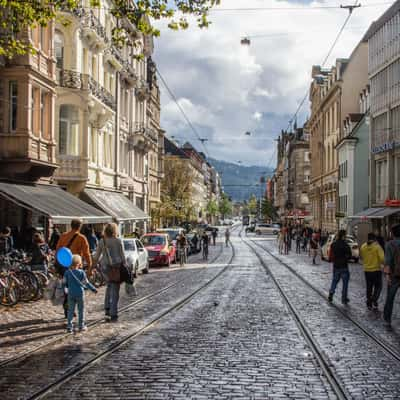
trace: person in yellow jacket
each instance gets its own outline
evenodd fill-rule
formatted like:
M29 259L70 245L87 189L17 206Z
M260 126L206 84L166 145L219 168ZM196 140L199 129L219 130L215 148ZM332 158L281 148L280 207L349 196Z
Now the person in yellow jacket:
M382 289L382 274L381 267L384 262L384 253L382 248L376 240L376 236L372 233L368 233L368 241L361 246L360 253L364 267L366 281L367 309L377 309L379 297Z

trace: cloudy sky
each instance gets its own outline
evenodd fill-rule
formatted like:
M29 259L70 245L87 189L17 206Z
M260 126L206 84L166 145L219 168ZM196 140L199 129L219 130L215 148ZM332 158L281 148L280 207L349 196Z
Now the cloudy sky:
M275 140L281 129L286 129L289 121L310 84L311 66L322 63L349 11L334 8L309 9L324 6L337 6L348 2L321 1L316 2L269 0L222 0L219 9L270 7L268 8L301 8L294 10L269 10L215 11L209 16L213 23L208 30L199 30L194 23L189 30L181 32L170 31L161 25L161 37L155 40L155 59L162 74L183 109L201 137L209 139L206 145L209 156L235 162L240 161L247 165L262 165L275 166ZM391 5L383 0L364 0L361 7L355 10L326 66L330 66L336 58L346 58L362 37L369 25ZM176 105L162 86L162 126L169 136L173 136L182 142L188 140L201 150L201 144L190 129ZM309 114L308 101L299 116L299 125ZM241 46L240 41L243 36L251 37L251 46ZM251 131L251 136L244 135L246 131Z

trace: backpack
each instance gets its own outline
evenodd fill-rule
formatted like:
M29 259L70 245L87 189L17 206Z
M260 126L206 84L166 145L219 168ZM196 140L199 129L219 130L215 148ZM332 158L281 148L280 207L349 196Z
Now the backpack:
M399 278L400 278L400 249L398 245L393 241L391 242L390 243L390 247L392 248L394 261L394 266L392 272L393 276Z

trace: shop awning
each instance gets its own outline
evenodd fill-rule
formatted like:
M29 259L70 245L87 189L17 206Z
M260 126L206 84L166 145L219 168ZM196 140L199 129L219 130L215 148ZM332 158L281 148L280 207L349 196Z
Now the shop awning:
M389 216L400 212L400 208L390 207L384 207L378 208L369 208L362 211L353 216L346 217L349 219L382 219Z
M51 219L54 224L69 224L72 219L81 219L85 224L106 223L112 221L112 217L109 215L88 204L57 186L53 185L23 185L4 182L0 182L0 195L12 202L24 208L37 211Z
M85 189L83 196L83 200L87 198L91 203L113 217L117 222L148 220L150 217L121 193L94 189Z

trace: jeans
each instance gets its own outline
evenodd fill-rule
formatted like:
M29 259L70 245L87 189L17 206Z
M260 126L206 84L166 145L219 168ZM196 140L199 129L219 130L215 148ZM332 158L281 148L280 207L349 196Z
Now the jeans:
M84 317L84 300L83 295L81 296L76 297L74 296L68 295L68 321L67 326L68 328L72 328L72 323L74 316L75 307L77 304L78 310L78 322L79 328L83 328L85 324Z
M118 306L119 298L120 284L118 283L109 282L107 285L105 296L105 300L104 307L106 314L108 314L112 317L117 317L118 315Z
M398 278L392 278L392 281L390 287L388 284L387 295L386 300L384 308L384 320L390 323L391 321L392 314L395 296L400 286L400 279Z
M342 302L346 301L348 298L348 286L350 277L349 270L347 269L334 269L333 272L333 276L330 290L330 294L333 296L335 292L338 283L339 283L340 279L342 279Z
M371 305L377 303L378 299L379 299L382 288L382 272L380 271L375 271L371 272L365 272L366 283L366 287L367 305Z

